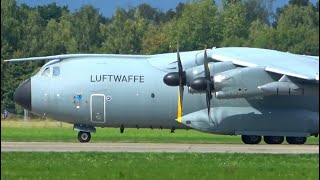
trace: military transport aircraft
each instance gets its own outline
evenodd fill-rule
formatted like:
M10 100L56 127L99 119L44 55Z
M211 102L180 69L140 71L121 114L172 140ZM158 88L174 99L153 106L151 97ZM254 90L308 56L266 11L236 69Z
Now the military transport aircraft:
M208 133L228 135L241 135L243 142L247 144L259 144L262 136L266 144L281 144L285 138L288 144L304 144L308 136L319 136L319 57L294 54L272 50L242 47L227 47L185 52L172 53L151 55L80 54L71 54L6 60L10 61L32 61L51 60L43 66L38 73L21 84L14 93L14 99L16 103L38 115L73 124L73 129L79 131L78 138L80 142L88 142L91 138L91 133L96 131L96 127L119 127L122 134L125 127L173 129L180 128L191 128Z

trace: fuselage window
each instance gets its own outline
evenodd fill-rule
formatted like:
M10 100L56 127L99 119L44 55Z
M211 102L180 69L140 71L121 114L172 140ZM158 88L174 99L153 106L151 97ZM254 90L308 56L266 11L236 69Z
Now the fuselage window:
M60 68L58 67L53 67L53 76L59 76L60 74Z
M42 76L50 76L50 67L48 67L42 72Z

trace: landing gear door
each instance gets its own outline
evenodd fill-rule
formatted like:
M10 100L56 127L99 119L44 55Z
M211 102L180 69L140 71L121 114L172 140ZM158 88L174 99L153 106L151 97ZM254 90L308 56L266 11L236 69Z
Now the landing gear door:
M106 121L105 110L105 95L103 94L92 94L90 100L90 107L91 121L97 123L104 123Z

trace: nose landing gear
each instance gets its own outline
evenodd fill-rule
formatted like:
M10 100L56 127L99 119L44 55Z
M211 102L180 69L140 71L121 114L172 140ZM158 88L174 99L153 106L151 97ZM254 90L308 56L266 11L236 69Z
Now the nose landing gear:
M81 143L88 142L90 141L91 137L91 133L89 132L80 131L78 134L78 139Z
M89 142L91 138L91 134L92 132L94 133L96 132L96 128L92 126L83 125L75 124L73 128L74 130L78 130L79 131L78 136L78 140L82 143Z

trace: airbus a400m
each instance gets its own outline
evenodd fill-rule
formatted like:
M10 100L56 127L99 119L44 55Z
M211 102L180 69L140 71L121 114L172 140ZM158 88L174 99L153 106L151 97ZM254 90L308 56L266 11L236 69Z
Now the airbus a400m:
M228 135L241 135L243 142L247 144L259 144L262 138L268 144L282 144L285 138L289 144L304 144L308 136L317 136L319 132L319 57L294 54L272 50L240 47L231 47L227 48L217 48L194 51L173 53L150 55L80 54L73 54L17 59L13 59L8 61L24 61L51 60L43 66L38 73L21 84L14 93L14 99L16 103L38 115L74 124L74 129L79 131L78 138L80 142L88 142L91 137L91 133L96 132L96 127L120 127L121 132L127 127L176 129L177 128L191 128L208 133Z

